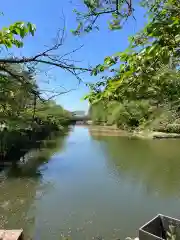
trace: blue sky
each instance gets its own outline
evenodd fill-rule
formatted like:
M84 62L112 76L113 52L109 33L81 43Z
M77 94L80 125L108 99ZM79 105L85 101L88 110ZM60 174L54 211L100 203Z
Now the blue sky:
M61 49L59 49L59 54L63 54L83 45L83 47L73 55L72 54L73 59L78 60L77 65L85 67L89 65L89 64L93 66L101 63L106 56L109 56L117 52L122 51L128 46L128 36L132 35L143 27L145 23L144 10L136 5L135 8L136 9L135 14L136 21L131 18L121 31L109 31L107 25L108 17L102 17L99 21L100 30L80 37L74 37L69 30L75 29L76 25L75 14L71 11L75 8L82 10L82 0L72 0L71 2L68 0L34 0L28 1L20 0L12 1L2 1L0 11L4 12L4 16L1 16L1 20L0 27L5 26L16 21L29 21L35 24L37 28L36 33L34 37L28 37L25 41L24 47L20 51L16 49L13 50L13 54L19 54L27 56L30 56L44 49L44 45L50 45L59 27L62 27L62 11L66 21L66 37L65 42ZM82 83L79 87L77 81L73 76L66 72L65 72L58 68L54 68L47 72L48 77L44 73L39 74L38 79L41 88L46 89L52 89L58 91L63 90L60 86L70 89L79 88L65 95L62 95L56 98L56 102L62 105L67 109L72 111L79 110L88 110L88 105L87 101L81 101L82 97L88 92L88 88ZM86 82L92 82L98 80L85 73L82 79Z

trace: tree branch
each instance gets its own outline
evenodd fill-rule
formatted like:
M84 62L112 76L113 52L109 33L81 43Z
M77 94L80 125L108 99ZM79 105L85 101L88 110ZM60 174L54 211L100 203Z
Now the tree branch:
M67 91L57 93L48 98L48 101L56 97L61 95L66 94L72 91L76 90L78 89L71 89L69 90L65 90Z
M65 19L64 21L63 28L58 30L57 35L55 39L55 41L51 47L49 47L45 50L33 56L29 57L22 57L0 58L0 68L3 68L5 64L24 64L31 63L38 64L40 63L45 65L49 65L53 66L58 67L69 72L73 71L73 75L75 75L76 71L87 71L89 72L93 69L87 68L79 67L69 63L68 59L64 59L64 57L76 52L76 51L80 50L83 46L81 46L71 51L61 55L57 52L63 45L65 36Z

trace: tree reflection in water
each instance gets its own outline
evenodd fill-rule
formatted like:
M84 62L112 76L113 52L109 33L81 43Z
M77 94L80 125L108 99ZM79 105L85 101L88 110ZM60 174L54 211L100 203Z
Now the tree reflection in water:
M33 233L33 229L35 224L35 219L33 213L33 202L38 198L42 196L44 192L48 188L50 183L43 183L43 185L41 181L42 175L42 168L51 158L56 152L61 150L64 146L65 136L55 136L50 139L43 142L40 149L35 149L30 152L25 158L27 161L23 164L14 163L10 168L1 173L0 184L0 229L6 228L6 229L10 228L11 229L23 228L28 237L30 233ZM31 208L31 211L28 210Z
M104 142L105 145L103 149L108 156L110 167L115 167L119 174L124 174L124 177L127 177L133 181L136 181L144 187L145 191L150 192L156 194L158 191L158 195L171 197L172 196L180 196L180 144L180 140L174 140L170 139L162 140L132 140L125 137L103 136L94 135L90 132L91 136L95 139L99 141Z

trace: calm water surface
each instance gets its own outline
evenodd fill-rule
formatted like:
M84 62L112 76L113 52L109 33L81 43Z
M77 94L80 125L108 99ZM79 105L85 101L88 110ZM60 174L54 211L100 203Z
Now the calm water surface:
M30 160L23 165L15 166L0 175L0 228L24 228L26 236L36 239L50 240L61 239L61 235L68 236L74 240L85 240L92 239L99 236L105 239L115 239L119 238L123 239L128 236L135 237L139 227L158 213L164 214L180 218L180 140L131 140L119 137L107 137L93 136L88 128L79 126L72 129L68 136L60 137L47 142L46 146L40 151L35 151L29 156Z

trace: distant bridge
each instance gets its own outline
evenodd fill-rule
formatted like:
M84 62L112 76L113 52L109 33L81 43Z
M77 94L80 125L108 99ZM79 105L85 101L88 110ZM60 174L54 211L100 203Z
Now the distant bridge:
M72 113L71 122L73 124L88 124L88 120L89 122L90 120L89 116L85 114L86 113L82 111L81 114L78 114L80 111L77 113L78 112L74 112Z

